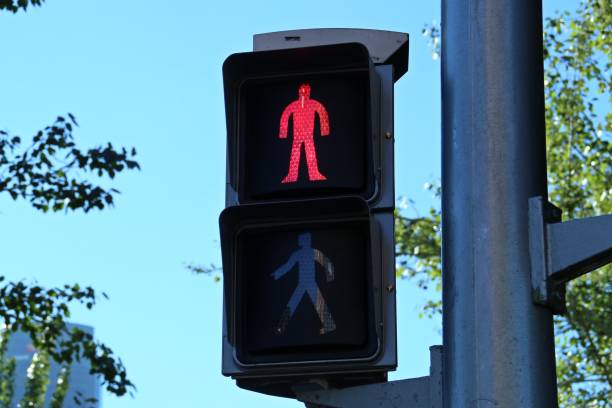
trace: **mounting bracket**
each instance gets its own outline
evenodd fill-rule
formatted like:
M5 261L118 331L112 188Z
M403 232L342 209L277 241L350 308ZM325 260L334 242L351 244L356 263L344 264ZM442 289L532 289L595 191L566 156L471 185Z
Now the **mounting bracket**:
M346 388L342 389L296 390L297 399L305 403L306 408L367 408L371 407L386 408L408 407L415 408L442 408L442 346L431 346L430 351L430 375L423 377Z
M612 214L561 222L561 210L540 197L531 197L529 201L529 242L533 298L534 302L549 307L555 314L562 314L566 312L565 295L566 284L572 280L612 261Z

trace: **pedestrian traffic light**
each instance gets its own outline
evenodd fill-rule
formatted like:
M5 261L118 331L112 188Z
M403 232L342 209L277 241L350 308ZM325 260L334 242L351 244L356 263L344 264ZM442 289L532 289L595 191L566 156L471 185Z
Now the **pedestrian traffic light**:
M407 68L407 38L405 34L394 33L398 46L377 66L367 46L360 43L342 43L235 54L227 59L223 68L228 138L227 147L226 207L220 218L224 281L223 373L236 379L239 386L274 395L293 396L299 387L315 382L340 387L386 380L386 373L396 367L393 216L393 84ZM406 57L404 64L388 62L397 59L398 48Z
M368 358L375 354L377 345L373 307L373 287L379 290L380 283L374 283L371 243L372 229L367 203L361 198L349 197L335 200L313 200L298 202L229 207L221 216L222 240L230 245L224 265L235 273L226 275L226 287L234 293L226 293L235 309L231 314L237 361L243 364L303 363L308 361Z

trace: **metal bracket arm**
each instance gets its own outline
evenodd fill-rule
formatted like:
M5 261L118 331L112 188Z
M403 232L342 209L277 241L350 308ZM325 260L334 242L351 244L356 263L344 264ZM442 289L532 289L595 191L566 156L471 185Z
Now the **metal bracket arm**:
M547 306L558 314L566 313L565 296L565 285L572 280L612 261L612 214L561 222L561 210L549 203L544 201L542 197L534 197L529 200L529 236L533 297L534 302Z
M304 402L307 408L367 408L371 407L388 408L404 407L409 408L442 408L442 346L431 346L430 351L430 376L353 387L342 389L331 389L316 391L298 392L297 396L300 401Z

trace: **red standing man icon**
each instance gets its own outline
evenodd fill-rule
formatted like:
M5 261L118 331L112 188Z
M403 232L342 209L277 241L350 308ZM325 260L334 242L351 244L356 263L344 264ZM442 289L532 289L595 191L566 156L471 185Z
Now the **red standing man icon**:
M309 178L310 181L315 181L326 180L325 176L319 172L316 151L314 144L314 135L315 113L319 114L321 136L325 136L329 135L329 121L328 114L324 106L319 102L310 98L310 93L311 87L307 84L301 84L298 91L299 98L288 105L284 110L281 116L279 138L283 139L287 138L289 119L293 114L293 140L288 173L281 183L292 183L297 181L298 177L301 152L301 146L304 145Z

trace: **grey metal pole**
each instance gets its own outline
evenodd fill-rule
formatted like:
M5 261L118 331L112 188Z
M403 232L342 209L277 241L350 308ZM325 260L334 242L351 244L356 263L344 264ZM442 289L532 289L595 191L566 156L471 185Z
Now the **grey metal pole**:
M557 406L552 313L545 308L534 305L531 294L528 229L528 198L535 196L547 197L543 87L542 21L541 2L537 0L442 0L443 203L443 271L444 329L443 380L445 408L465 407L548 408Z

